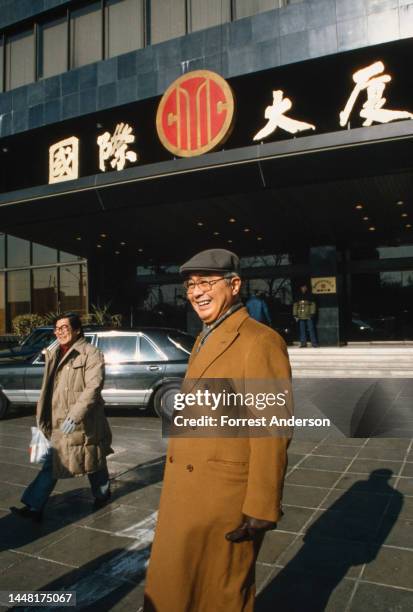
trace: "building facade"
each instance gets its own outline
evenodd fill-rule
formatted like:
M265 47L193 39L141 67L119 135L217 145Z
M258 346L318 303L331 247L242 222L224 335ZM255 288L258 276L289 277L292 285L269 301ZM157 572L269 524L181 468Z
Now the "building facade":
M66 295L62 254L73 252L82 280L87 260L88 288L77 291L90 303L107 304L124 315L124 323L159 322L194 328L177 273L179 263L200 248L227 247L242 255L245 295L259 288L269 301L275 328L292 328L291 306L300 285L311 285L318 301L318 330L322 344L378 340L413 340L413 222L411 142L413 135L413 100L409 67L413 42L413 0L215 0L184 0L0 1L0 230L32 246L24 260L26 297L19 308L43 309ZM43 264L51 273L35 271L38 248L57 254ZM8 293L2 304L13 304L13 275L20 271L7 263ZM10 305L3 326L9 325L15 307Z

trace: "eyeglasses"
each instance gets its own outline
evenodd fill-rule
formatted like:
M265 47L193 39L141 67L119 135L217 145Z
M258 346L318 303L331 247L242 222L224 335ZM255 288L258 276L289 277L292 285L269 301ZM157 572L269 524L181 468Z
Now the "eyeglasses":
M217 279L212 280L208 280L204 279L197 281L196 282L191 280L186 281L185 280L183 284L188 294L192 294L197 286L202 292L206 292L211 290L216 283L222 280L229 278L230 277L225 276Z
M71 329L70 326L63 324L65 325L58 326L60 327L55 327L54 332L56 334L63 333L68 331Z

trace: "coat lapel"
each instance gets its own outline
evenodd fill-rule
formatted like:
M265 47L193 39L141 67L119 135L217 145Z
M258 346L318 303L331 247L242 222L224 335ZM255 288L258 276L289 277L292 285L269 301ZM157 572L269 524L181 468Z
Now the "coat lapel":
M249 316L246 308L241 308L226 319L214 330L201 348L198 353L195 353L199 340L199 338L195 344L189 365L186 375L186 379L192 380L195 386L197 380L202 377L206 370L212 365L214 361L224 353L233 342L239 334L239 328L245 319Z

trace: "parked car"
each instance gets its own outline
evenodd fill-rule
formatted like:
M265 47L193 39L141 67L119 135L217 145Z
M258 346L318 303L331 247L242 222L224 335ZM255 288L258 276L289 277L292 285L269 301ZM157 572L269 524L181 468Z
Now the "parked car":
M0 350L0 362L6 359L27 359L38 354L38 352L49 345L54 338L54 333L53 326L43 326L35 329L19 344L8 349Z
M85 331L85 338L105 354L105 383L102 395L107 405L135 406L142 410L152 406L159 416L171 413L171 398L179 389L187 367L187 363L194 341L192 336L179 330L167 328L142 328L138 330L103 330ZM35 404L39 397L45 362L45 350L52 350L58 341L54 340L48 348L27 359L3 361L0 365L0 419L5 417L10 404Z

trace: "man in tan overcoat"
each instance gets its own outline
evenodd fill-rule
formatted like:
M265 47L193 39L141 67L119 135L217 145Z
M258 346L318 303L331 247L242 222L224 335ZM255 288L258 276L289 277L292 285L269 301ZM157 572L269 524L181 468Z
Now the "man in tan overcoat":
M287 462L288 439L284 437L196 438L174 437L169 442L159 516L146 580L144 612L251 612L254 606L255 588L255 562L265 531L274 528L281 516L281 498ZM181 267L189 301L204 324L204 330L197 339L190 358L186 379L290 380L290 367L285 343L279 335L268 327L252 319L239 300L241 281L239 274L239 260L235 254L222 248L200 252Z
M32 483L27 487L22 496L23 508L11 508L12 512L22 517L38 521L42 519L43 509L58 479L87 474L89 479L95 500L94 505L96 509L103 506L110 498L109 476L105 457L111 452L111 432L104 411L104 403L101 393L104 382L104 358L102 353L85 340L79 315L72 313L60 315L55 322L55 332L58 342L57 346L51 351L45 350L45 368L36 417L38 426L51 443L42 468Z

